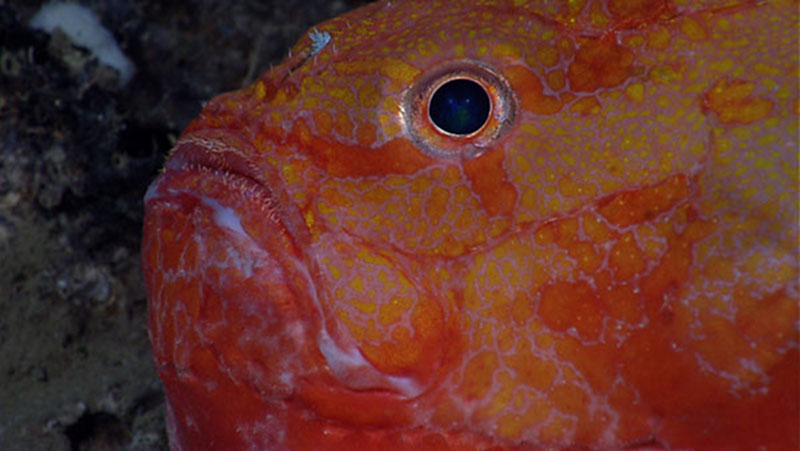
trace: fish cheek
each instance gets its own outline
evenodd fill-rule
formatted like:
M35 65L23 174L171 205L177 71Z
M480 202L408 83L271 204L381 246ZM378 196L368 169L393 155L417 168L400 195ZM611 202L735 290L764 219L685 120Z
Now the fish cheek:
M385 389L412 398L427 389L440 374L445 360L449 359L448 346L456 348L458 327L454 319L446 316L445 301L430 294L432 290L420 288L428 282L417 276L425 270L399 256L382 252L363 242L354 242L345 236L333 234L322 237L314 253L318 256L320 297L326 332L332 339L326 355L336 377L345 386L357 389Z

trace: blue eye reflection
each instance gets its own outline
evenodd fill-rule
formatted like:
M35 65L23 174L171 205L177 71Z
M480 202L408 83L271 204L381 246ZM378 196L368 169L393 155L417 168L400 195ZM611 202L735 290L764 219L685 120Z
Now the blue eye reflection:
M453 79L440 86L431 97L429 103L429 115L432 122L442 131L455 135L469 135L481 129L487 121L491 107L489 96L483 87L477 82L467 79Z

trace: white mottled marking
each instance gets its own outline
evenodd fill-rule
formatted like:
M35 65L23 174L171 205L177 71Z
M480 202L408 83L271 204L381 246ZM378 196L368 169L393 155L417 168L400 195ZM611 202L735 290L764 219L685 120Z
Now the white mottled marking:
M233 209L224 206L214 199L204 196L200 196L202 202L214 211L214 221L219 226L230 230L245 237L249 237L242 227L240 219Z
M346 385L356 388L372 388L383 387L393 389L407 397L416 397L424 391L423 387L411 378L389 376L374 368L361 354L357 348L344 349L331 338L326 329L322 329L319 340L319 347L333 374Z

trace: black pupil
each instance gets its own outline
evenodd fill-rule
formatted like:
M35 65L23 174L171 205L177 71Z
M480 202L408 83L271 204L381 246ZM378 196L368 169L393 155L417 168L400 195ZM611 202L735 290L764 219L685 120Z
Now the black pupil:
M478 131L487 121L490 110L490 99L484 88L477 82L466 79L455 79L445 83L436 90L429 102L429 115L434 124L443 131L457 135L467 135Z

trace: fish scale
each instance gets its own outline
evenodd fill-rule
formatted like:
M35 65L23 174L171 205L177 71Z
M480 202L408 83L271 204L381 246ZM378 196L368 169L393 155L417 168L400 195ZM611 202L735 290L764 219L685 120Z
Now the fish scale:
M791 1L416 1L377 2L317 26L292 49L288 58L249 87L213 98L178 140L164 171L147 192L143 255L154 354L167 395L169 440L174 449L485 449L653 446L708 449L736 447L778 449L798 447L798 206L797 2ZM493 108L481 129L463 136L442 133L426 112L435 87L450 77L472 79L487 92Z

